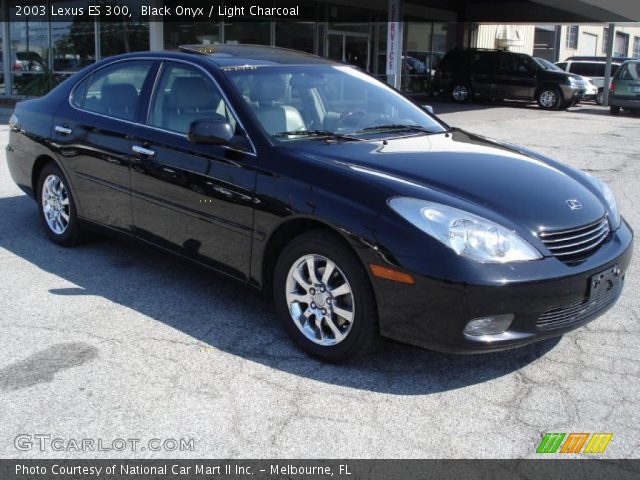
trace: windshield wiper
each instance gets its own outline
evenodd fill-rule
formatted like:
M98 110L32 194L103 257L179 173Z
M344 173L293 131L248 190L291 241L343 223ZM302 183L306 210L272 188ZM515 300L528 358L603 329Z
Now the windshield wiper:
M372 132L382 130L404 130L417 131L431 134L434 133L438 133L418 125L400 124L387 124L385 125L379 125L363 128L355 133Z
M362 139L349 135L345 134L339 134L339 133L326 130L298 130L294 131L285 131L276 133L273 135L277 137L288 136L304 136L325 137L329 137L333 139L352 141L361 141Z

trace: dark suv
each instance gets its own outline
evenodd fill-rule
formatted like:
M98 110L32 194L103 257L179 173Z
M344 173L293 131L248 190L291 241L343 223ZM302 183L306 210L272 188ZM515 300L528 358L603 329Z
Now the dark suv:
M512 99L535 100L542 109L556 110L574 105L581 99L585 91L584 81L578 76L568 73L543 69L530 55L505 51L473 49L456 49L447 53L437 67L434 79L434 91L440 94L449 95L454 101L463 102L475 97L482 97L500 99Z

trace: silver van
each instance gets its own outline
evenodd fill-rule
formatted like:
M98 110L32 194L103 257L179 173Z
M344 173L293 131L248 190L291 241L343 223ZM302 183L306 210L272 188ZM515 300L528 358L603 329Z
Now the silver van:
M582 76L590 78L594 84L598 87L598 94L596 97L596 103L601 106L602 102L606 61L590 60L572 60L570 59L562 62L557 62L554 64L563 70ZM621 63L616 61L612 62L611 75L612 79Z

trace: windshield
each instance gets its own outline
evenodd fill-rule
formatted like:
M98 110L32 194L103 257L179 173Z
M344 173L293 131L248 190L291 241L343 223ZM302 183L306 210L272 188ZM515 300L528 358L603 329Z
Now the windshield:
M542 58L534 57L536 61L543 69L547 70L558 71L562 71L560 72L564 71L556 65L547 60Z
M251 109L264 130L274 139L284 141L329 137L341 140L368 139L377 136L423 135L427 133L438 133L447 130L444 126L416 105L382 83L352 67L323 65L285 66L237 67L223 69Z

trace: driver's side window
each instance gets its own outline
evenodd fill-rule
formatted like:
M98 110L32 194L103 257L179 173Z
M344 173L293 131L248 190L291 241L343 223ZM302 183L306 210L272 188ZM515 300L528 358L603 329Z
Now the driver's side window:
M165 62L161 68L151 103L147 123L149 125L176 132L186 134L191 123L196 120L207 119L222 121L228 121L235 130L236 121L226 104L218 88L208 76L200 69L179 63Z

